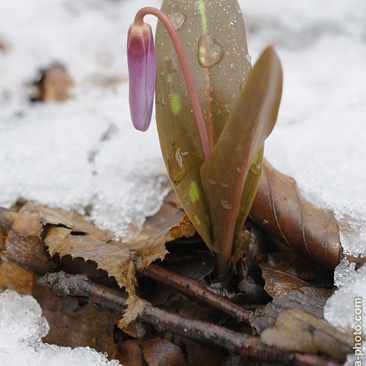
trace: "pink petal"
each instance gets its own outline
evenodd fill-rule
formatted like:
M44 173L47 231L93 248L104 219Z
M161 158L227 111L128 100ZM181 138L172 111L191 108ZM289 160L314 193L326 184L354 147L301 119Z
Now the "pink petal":
M131 116L135 128L141 131L146 131L150 124L152 114L154 95L156 72L156 58L151 26L145 23L141 26L131 25L128 35L127 50L129 74L129 97Z

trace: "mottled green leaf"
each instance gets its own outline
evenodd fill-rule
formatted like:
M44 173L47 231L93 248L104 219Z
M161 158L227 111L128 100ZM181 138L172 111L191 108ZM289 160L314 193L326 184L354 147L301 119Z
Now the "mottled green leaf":
M222 133L213 151L201 168L201 174L204 190L210 207L213 229L214 247L218 254L218 269L219 273L225 272L228 266L232 250L233 237L237 218L239 214L241 199L246 178L256 154L274 127L277 117L282 91L282 70L280 62L274 50L273 46L269 46L264 52L250 73L247 81L239 96Z
M251 67L247 50L245 27L241 12L236 0L217 1L213 0L198 0L194 1L182 0L165 0L161 8L171 19L182 41L191 69L205 119L211 146L214 146L220 135L236 99ZM159 22L156 35L157 72L156 89L156 114L160 143L166 166L174 189L186 213L207 245L212 249L210 218L208 204L201 184L200 168L204 161L191 104L173 45L163 25Z

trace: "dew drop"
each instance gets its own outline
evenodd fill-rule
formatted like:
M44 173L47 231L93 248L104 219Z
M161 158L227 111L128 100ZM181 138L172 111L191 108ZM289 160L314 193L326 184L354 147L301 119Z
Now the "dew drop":
M216 185L217 181L216 183L216 180L212 179L209 178L208 180L208 184L212 185Z
M183 168L183 162L182 157L180 153L180 148L178 148L175 154L175 157L179 166L179 167Z
M225 188L228 188L229 186L230 185L224 182L220 182L220 185Z
M234 98L238 95L234 92L230 94L231 99L232 98Z
M206 68L209 68L220 62L223 58L224 52L221 46L216 42L213 39L210 35L205 34L201 35L198 46L198 58L200 65Z
M183 25L186 19L186 16L182 13L178 12L174 12L169 15L169 17L175 29L177 30L181 28L182 28Z
M169 56L167 54L164 58L164 59L168 72L172 74L176 72L179 68L178 66L178 62L174 52L171 52Z
M221 202L222 207L227 210L231 210L232 208L232 203L229 201L222 199Z
M242 173L244 172L245 168L243 167L238 167L236 168L237 172Z

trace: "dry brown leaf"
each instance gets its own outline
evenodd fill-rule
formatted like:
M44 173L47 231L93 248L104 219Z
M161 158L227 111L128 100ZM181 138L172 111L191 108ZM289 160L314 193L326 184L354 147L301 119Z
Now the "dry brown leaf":
M328 275L313 263L301 257L297 254L292 251L288 250L284 252L278 251L267 254L267 263L271 266L283 272L293 276L304 281L308 282L312 282L319 283L320 280L327 280L331 286L333 283L333 276Z
M50 326L50 331L42 341L64 347L91 347L100 352L107 352L110 358L116 358L118 346L114 340L114 335L115 325L118 321L120 316L119 314L110 310L97 308L93 305L84 303L75 298L67 297L59 297L56 292L49 288L35 284L32 294L37 300L41 306L43 315L45 316Z
M31 100L38 101L43 101L47 102L54 101L64 101L70 98L70 89L73 84L71 78L67 72L64 66L60 65L55 65L41 71L41 75L40 80L34 83L37 88L37 94Z
M265 162L256 197L251 210L250 217L255 223L301 256L310 260L326 270L333 271L339 262L342 256L342 250L340 242L338 225L337 222L331 213L316 206L303 198L299 193L295 180L282 174L276 170L266 161Z
M275 328L265 329L261 335L261 340L269 346L274 346L287 351L293 351L316 354L319 353L342 362L346 360L346 355L353 352L352 348L355 343L352 335L343 333L339 331L324 320L321 320L310 314L300 309L292 309L281 313L275 323Z
M186 362L182 351L179 347L168 341L163 339L157 339L142 343L142 346L144 357L146 361L149 366L186 366Z
M41 216L38 210L31 204L24 206L17 215L5 241L4 249L2 253L2 257L17 264L23 268L33 273L42 275L54 269L54 265L50 260L47 254L42 240L43 226Z
M23 295L28 295L32 294L32 290L35 279L34 274L25 270L16 264L8 261L2 261L0 264L0 292L4 291L8 289L13 290Z
M139 342L135 340L129 340L125 342L124 342L120 345L119 345L117 358L121 363L122 365L131 366L141 366L143 365L142 360L142 351L140 347Z
M68 213L58 209L53 209L27 202L21 209L18 214L1 210L1 224L8 229L14 220L6 239L3 257L34 273L42 275L52 270L55 266L51 258L58 256L54 260L65 257L74 259L74 267L81 259L88 263L95 263L97 269L102 270L115 279L120 287L125 287L130 296L127 303L128 307L124 317L120 323L121 328L125 327L141 313L145 303L135 295L136 278L135 273L137 269L143 269L157 259L164 259L167 252L165 243L184 236L189 237L195 234L192 224L186 219L182 218L184 212L173 205L165 203L157 215L148 219L140 236L134 241L127 243L112 241L110 233L98 229L75 213ZM85 265L78 269L71 266L69 261L60 261L60 265L66 264L73 273L78 273L85 270Z
M315 287L289 274L276 269L266 264L261 264L262 276L265 281L265 291L273 298L272 302L268 303L263 310L261 310L251 324L260 334L263 330L272 326L280 313L293 308L299 308L315 316L320 319L323 319L324 307L327 300L334 291Z
M324 306L327 300L334 291L315 287L293 276L278 270L266 264L261 264L262 276L265 281L265 291L274 299L273 303L279 310L290 309L295 307L300 308L322 319Z
M3 208L0 207L0 227L6 230L10 230L12 226L17 215L18 214L14 211L13 211Z

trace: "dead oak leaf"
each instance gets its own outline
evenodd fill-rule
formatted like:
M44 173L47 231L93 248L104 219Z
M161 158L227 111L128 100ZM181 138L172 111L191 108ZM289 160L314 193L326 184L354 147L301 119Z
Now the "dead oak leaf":
M307 313L303 310L294 308L286 311L280 314L275 323L273 328L264 330L261 335L261 340L268 345L277 347L283 350L317 354L318 353L329 356L331 358L343 362L346 360L346 355L353 352L352 348L354 344L354 340L352 336L341 332L324 320L319 319L312 315Z

